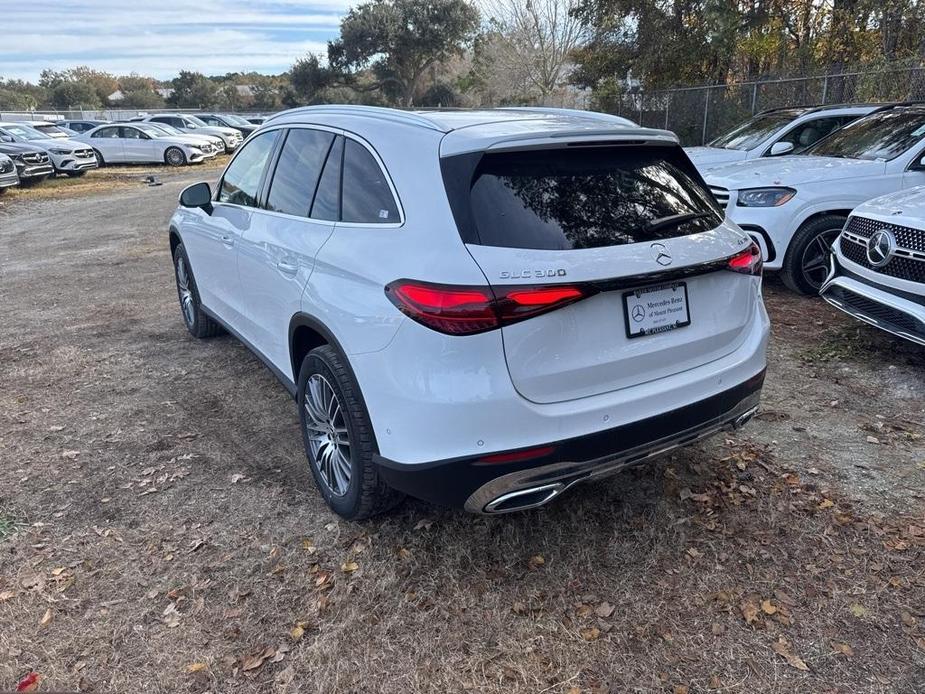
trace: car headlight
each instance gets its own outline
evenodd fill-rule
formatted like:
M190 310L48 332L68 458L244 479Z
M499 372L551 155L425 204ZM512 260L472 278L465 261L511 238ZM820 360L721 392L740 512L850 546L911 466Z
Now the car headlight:
M783 205L794 197L797 191L791 188L783 187L776 187L772 188L757 188L740 190L737 197L737 206L744 207L777 207Z
M54 154L59 155L70 155L74 153L70 150L56 149L50 149L49 151Z

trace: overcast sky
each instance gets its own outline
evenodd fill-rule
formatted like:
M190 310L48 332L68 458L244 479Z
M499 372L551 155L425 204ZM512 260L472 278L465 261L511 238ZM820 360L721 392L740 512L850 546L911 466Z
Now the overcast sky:
M37 81L42 68L59 69L84 65L118 74L136 73L170 79L181 69L197 70L209 74L254 71L270 74L285 71L301 55L324 52L327 40L336 35L340 19L352 1L344 0L71 0L12 0L0 3L0 77Z

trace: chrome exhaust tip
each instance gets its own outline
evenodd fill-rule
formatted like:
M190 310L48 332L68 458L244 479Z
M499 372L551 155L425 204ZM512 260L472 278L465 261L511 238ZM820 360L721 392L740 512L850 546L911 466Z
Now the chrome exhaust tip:
M520 511L538 507L546 504L565 490L566 485L561 483L553 483L544 485L516 490L499 496L484 506L483 513L488 514L499 514Z
M733 428L738 429L742 427L750 421L754 417L757 412L758 408L757 406L751 408L747 411L738 417L733 421Z

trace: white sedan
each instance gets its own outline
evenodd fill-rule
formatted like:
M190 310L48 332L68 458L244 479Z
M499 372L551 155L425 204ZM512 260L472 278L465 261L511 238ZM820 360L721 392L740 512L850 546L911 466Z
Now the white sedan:
M86 132L79 136L80 140L92 146L101 164L157 162L175 166L201 162L215 154L212 145L205 141L198 143L167 135L161 131L144 123L102 125Z

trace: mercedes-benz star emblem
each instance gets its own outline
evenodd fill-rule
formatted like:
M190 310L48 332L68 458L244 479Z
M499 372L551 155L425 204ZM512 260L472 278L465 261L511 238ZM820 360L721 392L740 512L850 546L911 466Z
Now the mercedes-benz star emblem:
M640 322L644 319L645 315L645 310L642 306L637 304L633 308L632 313L632 317L635 322Z
M653 243L650 247L653 252L656 262L662 266L666 266L672 264L672 257L669 251L665 245L661 243Z
M869 239L867 243L867 258L873 267L881 267L890 262L896 249L896 239L892 232L886 229L881 229L874 233Z

